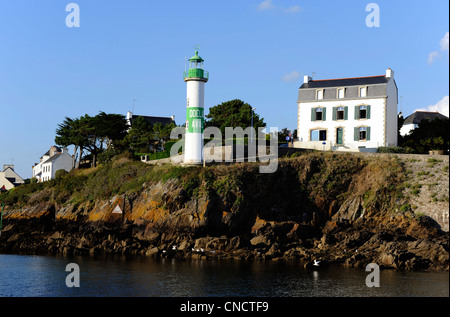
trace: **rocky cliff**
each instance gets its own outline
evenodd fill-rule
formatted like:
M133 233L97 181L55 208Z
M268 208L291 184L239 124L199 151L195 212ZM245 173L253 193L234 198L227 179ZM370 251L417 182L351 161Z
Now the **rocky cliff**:
M364 156L352 154L312 153L289 159L280 159L277 171L272 174L260 174L257 162L201 167L150 166L121 159L92 171L80 171L33 191L29 190L20 199L8 197L3 220L3 231L0 237L0 253L32 253L73 255L122 254L185 258L225 258L255 260L286 260L303 261L307 266L314 259L320 259L325 263L341 263L348 266L363 267L369 263L378 263L381 267L411 270L448 270L448 236L433 219L423 214L415 214L405 193L406 166L397 156L385 155Z

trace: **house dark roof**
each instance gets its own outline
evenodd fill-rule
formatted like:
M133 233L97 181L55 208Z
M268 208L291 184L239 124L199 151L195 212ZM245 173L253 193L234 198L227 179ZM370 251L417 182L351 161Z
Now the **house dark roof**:
M161 123L162 125L166 125L171 123L175 123L175 121L170 117L160 117L148 116L132 115L131 122L131 126L133 120L139 117L142 117L148 124L153 125L157 123Z
M382 84L386 84L389 79L384 74L379 76L360 77L350 78L333 79L319 80L311 80L307 83L302 84L300 89L305 88L318 88L335 87L346 86L365 85Z
M55 154L44 162L42 163L45 164L55 161L58 157L60 157L62 153L57 153Z
M50 149L41 157L42 158L44 156L50 156ZM61 152L61 149L57 146L55 146L56 150L56 152Z
M432 121L437 118L440 119L448 119L446 116L436 112L417 111L412 114L406 118L403 124L418 124L423 120L427 120Z

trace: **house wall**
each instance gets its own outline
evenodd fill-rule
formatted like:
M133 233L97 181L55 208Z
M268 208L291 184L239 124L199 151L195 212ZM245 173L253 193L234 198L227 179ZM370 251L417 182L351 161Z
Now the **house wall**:
M4 186L6 190L10 190L10 189L14 188L14 186L7 178L6 180L5 174L4 172L0 172L0 188Z
M398 90L396 86L395 82L392 77L387 84L387 99L386 104L387 108L386 119L386 146L398 146Z
M409 124L407 124L402 126L400 130L400 134L403 136L407 135L412 131L417 128L418 125L413 123Z
M300 102L298 106L298 141L294 143L296 147L321 150L364 151L375 151L377 148L386 144L384 123L385 125L386 97L378 98L360 98L356 99L318 100L311 102ZM354 128L361 126L370 127L370 141L354 141ZM371 105L371 112L370 119L355 119L355 106L359 105ZM321 128L327 130L327 139L324 147L323 141L310 141L310 130ZM327 108L325 121L311 121L311 108L320 106ZM333 107L344 106L348 107L348 115L347 120L332 120ZM343 145L336 145L336 130L339 126L343 128Z
M6 168L3 173L5 178L14 178L15 180L14 182L18 184L24 184L25 182L14 170L10 168Z
M47 163L43 162L41 169L42 167L41 181L47 181L51 179L52 179L52 164L51 162Z
M66 152L68 151L64 151L57 159L52 162L51 174L52 180L53 178L54 180L56 171L63 169L64 170L68 172L72 171L73 165L73 158Z

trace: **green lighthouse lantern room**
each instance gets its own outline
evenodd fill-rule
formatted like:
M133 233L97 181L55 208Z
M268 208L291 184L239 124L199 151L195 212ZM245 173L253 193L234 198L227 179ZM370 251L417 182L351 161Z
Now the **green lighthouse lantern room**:
M202 79L207 82L209 75L209 73L203 69L203 64L204 60L198 55L198 51L196 50L194 56L189 59L189 68L187 72L184 72L184 79L187 80L190 78L197 78Z

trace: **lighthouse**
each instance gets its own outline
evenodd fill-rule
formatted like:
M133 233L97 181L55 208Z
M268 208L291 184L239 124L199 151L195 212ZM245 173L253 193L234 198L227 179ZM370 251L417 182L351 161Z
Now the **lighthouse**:
M205 83L208 81L209 73L203 69L203 64L204 60L198 55L197 49L194 56L189 59L189 69L184 72L184 80L187 84L186 115L185 151L184 163L194 165L203 163L203 141L204 119L204 93Z

